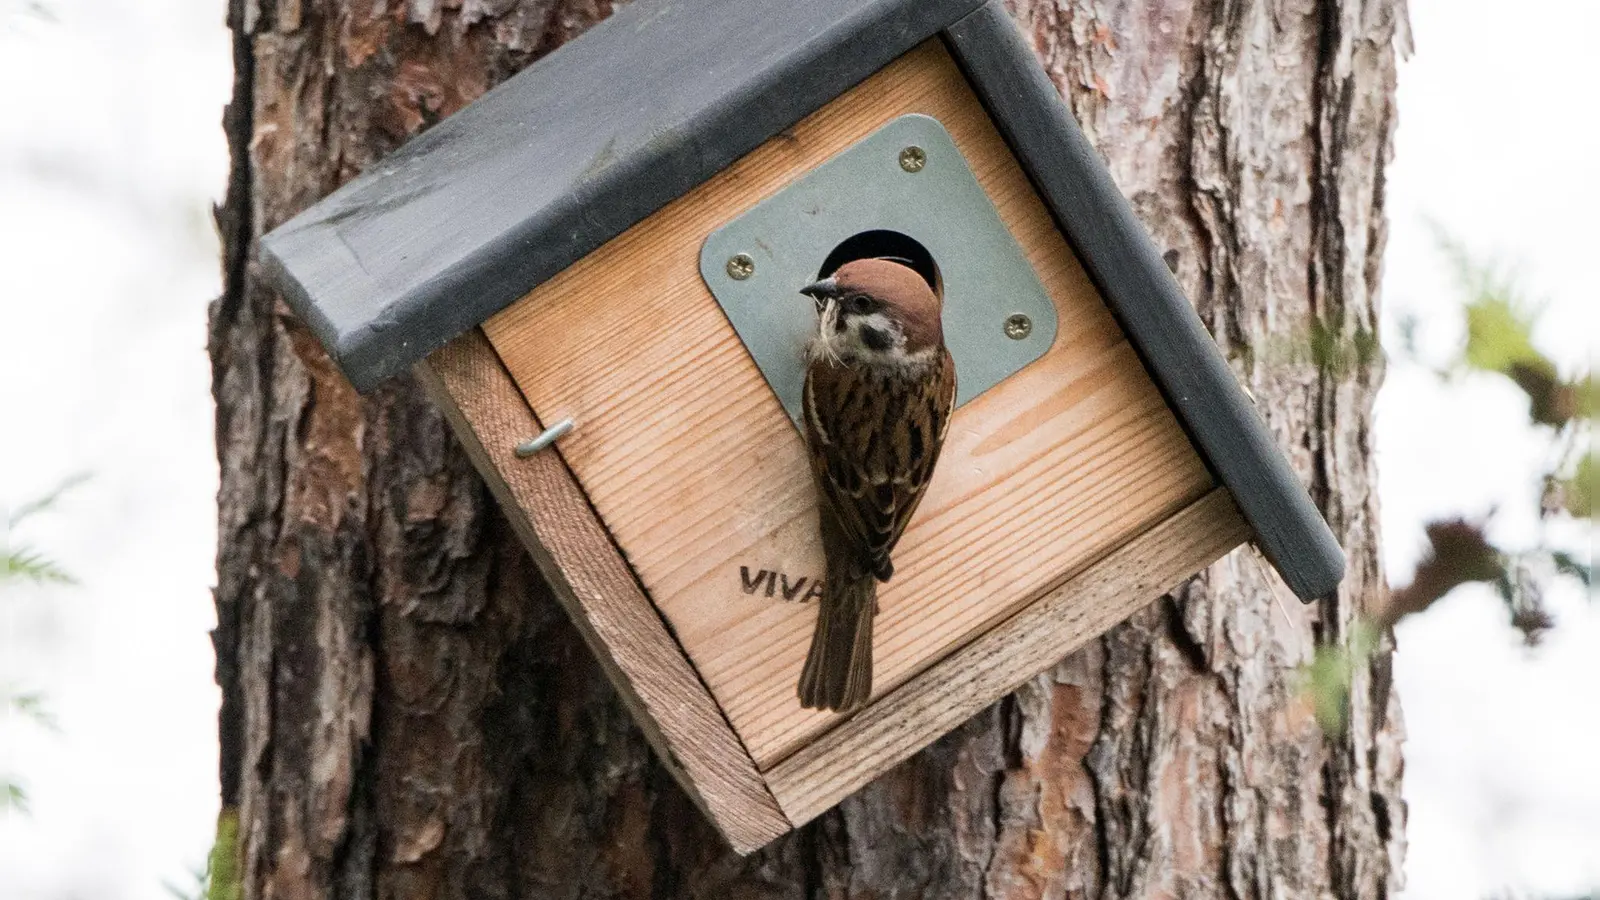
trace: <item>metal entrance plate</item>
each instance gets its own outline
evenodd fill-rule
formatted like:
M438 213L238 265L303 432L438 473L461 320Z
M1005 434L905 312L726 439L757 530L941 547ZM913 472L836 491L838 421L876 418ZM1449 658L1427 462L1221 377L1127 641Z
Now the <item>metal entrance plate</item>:
M1057 334L1056 310L1038 278L942 124L927 115L908 115L895 119L711 234L703 244L699 267L705 281L790 417L799 421L804 377L804 346L817 327L813 302L798 290L815 279L831 253L853 237L871 232L889 232L912 239L931 255L944 289L943 327L957 369L959 407L1045 354Z

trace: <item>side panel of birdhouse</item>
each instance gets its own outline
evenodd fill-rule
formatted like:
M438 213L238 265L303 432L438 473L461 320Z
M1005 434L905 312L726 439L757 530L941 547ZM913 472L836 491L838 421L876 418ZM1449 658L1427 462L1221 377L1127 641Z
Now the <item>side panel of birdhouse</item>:
M699 249L710 232L898 116L916 112L937 119L948 131L1055 304L1060 327L1050 352L958 411L928 494L896 554L896 578L880 590L875 696L893 704L899 687L924 684L940 661L984 644L985 635L1029 612L1067 587L1099 572L1100 598L1117 612L1101 629L1245 539L1243 528L999 134L941 42L930 41L582 260L485 324L484 332L541 421L576 420L558 452L759 769L810 784L799 768L841 718L798 707L794 688L810 636L822 562L816 538L816 499L800 438L700 276ZM1117 551L1150 534L1183 549L1158 576L1115 583ZM1197 545L1171 529L1180 518L1209 532ZM883 721L873 706L836 731ZM825 791L793 804L807 819ZM901 740L890 756L915 750Z
M416 365L414 373L446 418L541 571L669 771L735 849L748 854L791 829L754 764L600 522L571 471L556 452L520 458L515 447L543 428L481 330L473 329Z

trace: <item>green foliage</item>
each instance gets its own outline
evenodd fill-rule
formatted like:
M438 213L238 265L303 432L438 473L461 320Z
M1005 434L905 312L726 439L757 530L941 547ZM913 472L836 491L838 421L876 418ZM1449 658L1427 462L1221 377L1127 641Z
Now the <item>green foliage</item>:
M1348 726L1349 702L1356 673L1365 667L1379 641L1379 629L1367 621L1357 620L1347 641L1339 645L1319 646L1312 661L1301 669L1302 688L1312 700L1315 718L1325 734L1332 736L1342 734Z
M25 521L45 512L53 510L68 493L87 481L89 477L87 473L80 473L69 477L41 497L23 504L10 513L7 524L13 529Z
M1312 322L1309 338L1310 361L1321 371L1337 379L1347 378L1369 369L1382 359L1382 349L1376 333L1359 327L1347 334L1318 318Z
M1574 378L1563 378L1557 365L1535 345L1534 333L1545 304L1530 300L1514 275L1500 266L1475 260L1458 241L1435 229L1441 250L1450 260L1465 296L1464 307L1467 336L1459 358L1449 367L1504 375L1529 397L1531 422L1558 430L1593 419L1596 408L1595 385L1587 373Z
M72 576L54 562L30 547L6 547L0 550L0 582L16 579L25 579L43 583L71 584L75 581Z
M1308 328L1265 336L1258 347L1249 345L1232 348L1236 358L1246 372L1262 367L1313 367L1330 379L1339 380L1361 377L1383 361L1383 350L1377 333L1359 326L1350 329L1319 319L1313 319Z
M1560 480L1562 505L1572 517L1587 519L1592 518L1594 497L1597 484L1600 480L1600 468L1597 468L1594 451L1592 450L1578 460L1571 477Z
M81 475L67 480L40 498L24 504L7 516L0 531L0 585L17 580L28 580L38 583L70 584L75 581L68 572L41 552L28 545L19 545L12 540L11 531L28 520L53 508L68 491L86 479ZM37 693L19 692L9 687L0 687L0 710L24 720L44 728L55 729L55 722L47 711L43 697ZM26 789L11 775L0 775L0 811L27 812Z
M4 698L11 711L31 721L38 726L51 730L57 730L57 724L46 708L42 694L35 693L15 693L8 691L0 695Z
M23 504L6 517L4 532L0 532L0 584L12 580L23 579L41 583L73 584L76 580L58 564L40 551L27 544L15 542L11 532L27 521L54 508L69 491L86 481L88 476L80 474L66 480L40 498Z
M23 787L3 776L0 776L0 812L14 811L26 813L28 808L26 792Z
M1477 294L1466 306L1467 339L1462 358L1467 365L1478 370L1504 374L1521 365L1553 369L1553 365L1533 347L1532 334L1537 312L1526 305L1513 293L1484 293Z
M1600 386L1591 374L1574 383L1574 390L1580 415L1592 423L1596 418L1600 418Z
M217 836L208 861L207 887L206 900L238 900L241 895L241 878L238 839L238 819L236 811L229 809L219 815Z
M230 808L222 811L218 819L217 830L205 870L194 874L194 883L188 886L166 885L167 891L179 900L239 900L242 894L238 839L238 819L236 811Z
M18 694L6 689L0 689L0 706L40 726L54 730L55 722L44 707L42 697L36 693ZM28 809L28 797L25 787L9 775L0 774L0 812L26 813Z

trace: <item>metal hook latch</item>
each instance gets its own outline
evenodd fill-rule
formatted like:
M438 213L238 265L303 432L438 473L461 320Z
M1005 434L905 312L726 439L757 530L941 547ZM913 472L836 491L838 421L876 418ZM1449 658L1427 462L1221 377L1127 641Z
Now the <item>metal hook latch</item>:
M559 421L538 435L516 446L514 453L517 458L526 458L532 456L554 444L558 440L573 430L575 426L574 420L570 417Z

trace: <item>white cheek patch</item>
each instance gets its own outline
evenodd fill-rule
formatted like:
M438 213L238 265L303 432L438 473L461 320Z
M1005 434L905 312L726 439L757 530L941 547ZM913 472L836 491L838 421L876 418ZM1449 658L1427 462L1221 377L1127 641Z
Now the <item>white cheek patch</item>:
M837 301L829 300L819 315L818 330L808 349L808 355L811 360L825 359L837 364L850 359L892 364L903 364L916 361L906 354L904 335L898 324L879 311L868 315L845 315Z
M852 329L858 329L864 326L870 326L880 331L898 336L899 328L886 316L880 312L864 316L855 317L852 322Z

